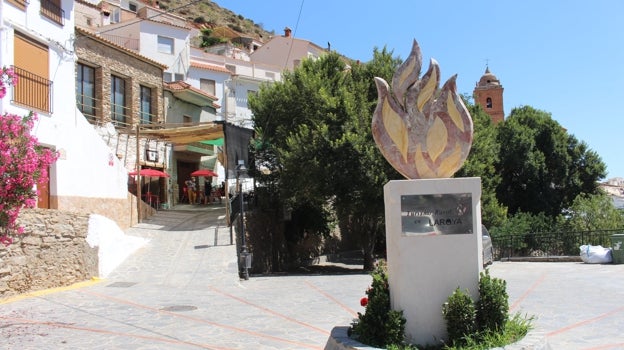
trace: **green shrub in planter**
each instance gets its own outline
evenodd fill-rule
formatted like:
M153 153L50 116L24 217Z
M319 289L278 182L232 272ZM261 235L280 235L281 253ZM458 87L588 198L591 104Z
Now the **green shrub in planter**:
M492 278L489 274L489 270L480 273L479 288L479 299L476 304L476 320L479 331L486 332L490 331L495 332L504 329L509 316L508 295L506 291L506 281L498 278Z
M465 337L473 334L476 330L476 312L474 302L468 293L464 292L457 288L443 306L443 315L446 322L448 336L450 344L465 344Z
M390 296L387 272L385 264L382 262L378 263L375 269L371 274L372 278L372 286L366 291L367 297L360 302L366 307L364 314L358 313L358 321L353 325L352 330L359 342L376 347L386 347L393 344L403 344L405 335L405 325L406 321L402 311L391 310L390 305Z

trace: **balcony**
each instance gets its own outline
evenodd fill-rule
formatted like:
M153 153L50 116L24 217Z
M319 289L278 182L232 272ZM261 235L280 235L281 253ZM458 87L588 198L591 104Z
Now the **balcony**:
M17 85L13 86L13 97L12 101L23 106L47 113L52 113L52 81L15 66L13 68L18 77L19 81Z
M41 8L40 10L42 15L59 24L63 26L64 24L64 17L65 13L58 4L60 4L59 0L53 1L55 0L41 0Z
M139 51L139 39L132 38L112 35L106 34L101 34L101 37L117 45L133 51Z

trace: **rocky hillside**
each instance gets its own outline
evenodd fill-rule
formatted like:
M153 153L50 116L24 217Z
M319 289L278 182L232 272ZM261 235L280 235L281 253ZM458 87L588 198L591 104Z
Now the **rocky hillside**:
M159 5L161 9L168 10L181 16L197 24L206 24L212 27L226 26L244 35L266 41L274 34L274 31L270 32L264 29L261 24L254 23L252 19L247 19L243 16L221 7L213 1L207 0L196 1L192 0L159 0Z

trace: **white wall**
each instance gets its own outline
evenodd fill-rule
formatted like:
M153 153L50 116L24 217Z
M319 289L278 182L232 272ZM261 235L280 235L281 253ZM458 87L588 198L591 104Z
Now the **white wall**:
M106 198L127 198L127 172L86 120L76 108L75 89L75 63L76 57L73 51L73 36L74 32L73 1L63 0L61 4L65 14L65 25L61 26L41 17L39 10L40 2L30 1L25 12L3 2L2 7L3 26L1 36L0 65L13 65L13 34L16 29L49 47L49 79L53 81L52 89L52 114L40 113L33 130L40 143L60 152L61 158L51 167L50 192L53 196L101 197ZM1 113L11 113L24 116L29 113L29 109L9 103L10 93L3 100ZM113 165L108 165L111 160Z
M189 36L190 30L150 21L141 21L140 48L140 54L148 57L169 67L166 71L170 72L186 74L189 68ZM158 52L158 35L174 39L174 50L173 54L169 54Z

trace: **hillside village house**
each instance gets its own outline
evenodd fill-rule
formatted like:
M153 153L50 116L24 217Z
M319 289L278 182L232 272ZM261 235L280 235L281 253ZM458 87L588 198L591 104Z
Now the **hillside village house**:
M58 152L60 157L50 170L50 178L48 183L39 184L39 207L102 214L114 220L122 229L136 223L136 204L132 206L132 197L127 190L127 170L76 107L75 91L76 57L74 49L74 0L28 2L20 0L0 1L0 40L3 44L0 48L0 66L14 66L20 79L18 85L10 89L7 96L0 103L0 113L12 113L24 116L31 111L37 112L39 117L33 132L41 144Z

